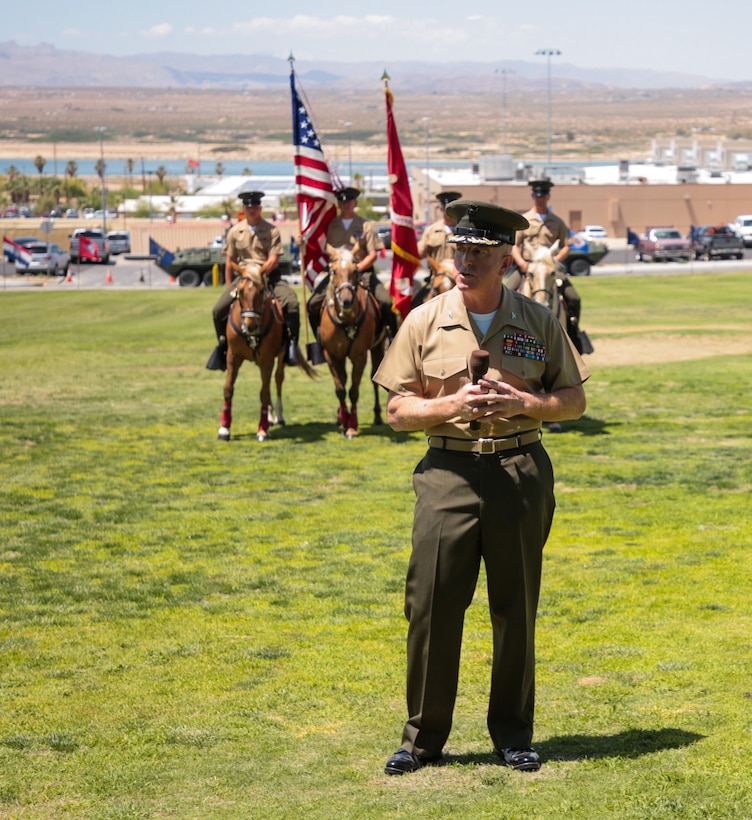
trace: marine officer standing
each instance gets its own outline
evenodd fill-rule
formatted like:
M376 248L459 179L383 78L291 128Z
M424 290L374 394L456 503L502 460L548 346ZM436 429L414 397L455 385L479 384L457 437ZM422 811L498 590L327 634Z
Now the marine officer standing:
M449 736L457 692L464 614L473 599L481 561L485 563L493 642L493 653L487 723L494 749L503 764L522 772L540 769L540 758L532 746L535 693L535 624L540 585L543 548L549 534L555 506L553 468L540 440L542 420L577 419L586 406L583 383L590 373L550 310L502 285L517 231L529 225L519 213L487 203L459 199L448 206L448 214L458 222L449 241L455 244L456 287L409 312L373 380L388 390L387 419L395 431L425 431L429 449L412 474L416 498L404 610L409 623L407 643L407 721L403 727L401 748L386 762L386 774L403 775L439 759Z

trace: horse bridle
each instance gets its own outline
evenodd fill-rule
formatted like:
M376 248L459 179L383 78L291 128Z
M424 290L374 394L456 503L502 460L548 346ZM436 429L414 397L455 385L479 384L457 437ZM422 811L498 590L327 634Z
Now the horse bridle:
M265 282L262 292L262 308L261 312L251 309L240 309L240 319L245 320L254 319L258 320L259 328L256 333L250 333L243 330L235 321L232 309L234 302L238 301L237 287L233 293L233 303L230 308L229 317L230 323L236 333L241 336L252 350L258 347L271 328L273 321L280 321L277 316L277 312L273 308L277 301L273 292ZM264 310L267 294L270 298L271 308L271 320L265 325L263 324ZM254 283L252 277L244 276L239 278L238 283L244 280Z

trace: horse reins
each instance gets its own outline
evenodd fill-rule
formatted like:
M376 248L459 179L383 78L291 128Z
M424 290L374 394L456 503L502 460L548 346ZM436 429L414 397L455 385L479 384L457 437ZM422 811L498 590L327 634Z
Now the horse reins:
M237 334L244 338L251 349L258 347L271 328L273 321L282 322L283 318L279 318L280 311L274 309L278 304L274 293L265 285L262 292L264 297L263 301L264 309L267 304L267 295L271 313L271 319L265 326L263 322L264 313L251 309L243 309L241 304L240 319L258 319L260 324L259 331L254 334L245 333L237 324L234 318L233 311L234 304L239 301L236 289L230 309L229 316L230 324ZM245 280L254 283L251 277L243 276L238 281Z

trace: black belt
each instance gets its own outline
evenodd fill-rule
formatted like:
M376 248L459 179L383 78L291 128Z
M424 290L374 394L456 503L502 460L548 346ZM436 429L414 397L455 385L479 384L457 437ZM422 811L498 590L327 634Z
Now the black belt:
M447 451L482 454L493 454L519 448L539 441L541 437L541 429L534 429L521 432L512 436L497 438L482 438L475 440L460 439L443 436L429 436L428 441L429 447L435 448Z

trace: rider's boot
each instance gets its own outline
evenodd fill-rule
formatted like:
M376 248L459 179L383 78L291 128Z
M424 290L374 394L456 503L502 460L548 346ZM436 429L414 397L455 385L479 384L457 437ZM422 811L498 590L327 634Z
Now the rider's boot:
M208 360L205 367L210 370L216 370L225 371L228 346L226 335L225 336L229 309L213 315L213 320L218 343Z
M287 348L285 358L285 364L294 366L300 363L298 352L298 344L300 325L299 315L297 313L286 316L287 341Z
M226 370L226 361L228 349L228 344L225 335L219 336L217 345L211 354L205 366L206 369L224 371Z
M386 334L390 341L393 339L397 332L398 328L398 318L396 313L392 310L391 305L382 304L381 309L383 323L385 328Z

